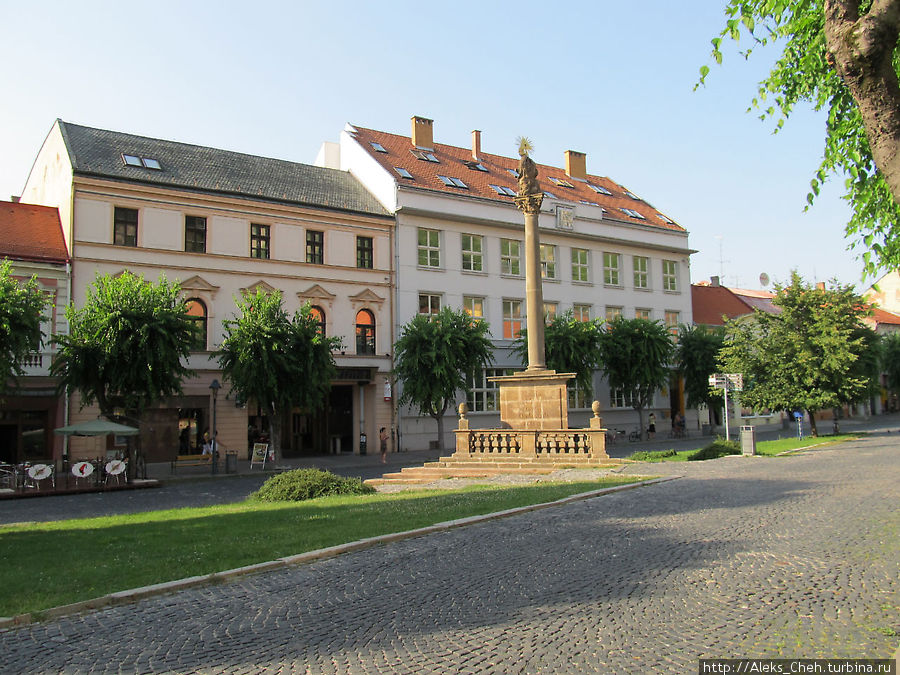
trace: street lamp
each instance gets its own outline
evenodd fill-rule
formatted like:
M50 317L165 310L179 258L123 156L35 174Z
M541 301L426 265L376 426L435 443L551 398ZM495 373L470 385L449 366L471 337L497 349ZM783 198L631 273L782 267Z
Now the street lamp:
M216 419L216 404L218 392L221 386L217 379L213 379L209 387L212 392L212 397L211 434L212 456L212 475L218 474L218 453Z

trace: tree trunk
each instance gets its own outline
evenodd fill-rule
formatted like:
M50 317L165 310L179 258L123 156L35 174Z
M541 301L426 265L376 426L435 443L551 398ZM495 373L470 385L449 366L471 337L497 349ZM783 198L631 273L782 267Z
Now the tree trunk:
M282 457L281 444L282 420L281 411L270 406L269 410L270 414L269 421L270 438L271 450L273 454L273 462L280 462Z
M644 420L643 411L644 411L643 407L638 407L640 408L636 408L639 416L639 426L638 430L640 439L643 440L648 440L648 433L645 427Z
M812 410L806 410L810 420L811 436L815 438L818 437L818 432L816 424L815 415L816 411Z
M443 406L440 411L436 411L431 416L437 421L438 435L438 445L440 453L444 453L446 448L444 436L444 417L449 403L445 400Z
M857 103L875 163L890 189L896 202L900 203L900 83L893 65L893 55L900 33L900 0L874 0L868 13L860 17L859 10L860 0L825 0L825 35L829 61Z

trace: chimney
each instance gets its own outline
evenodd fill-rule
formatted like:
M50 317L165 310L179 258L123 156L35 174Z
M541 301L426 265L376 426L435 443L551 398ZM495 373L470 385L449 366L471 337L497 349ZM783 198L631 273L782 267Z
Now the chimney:
M825 282L817 282L816 285L816 289L822 291L826 290L825 289Z
M472 156L473 160L477 161L480 159L481 145L481 130L472 130Z
M412 130L411 141L414 146L422 149L433 150L433 120L421 117L415 116L412 119Z
M710 285L713 287L720 287L720 277L718 276L711 276L710 279Z
M582 180L587 180L586 163L586 157L585 153L579 152L572 150L566 150L565 155L566 173L569 177Z
M19 203L21 198L19 195L11 195L9 200L13 203Z

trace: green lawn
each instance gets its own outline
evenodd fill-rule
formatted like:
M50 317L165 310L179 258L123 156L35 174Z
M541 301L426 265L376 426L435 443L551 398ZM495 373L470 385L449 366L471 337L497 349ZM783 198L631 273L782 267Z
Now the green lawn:
M786 452L803 448L814 447L829 444L840 443L859 438L859 434L841 434L816 437L804 437L803 439L789 438L777 440L757 442L756 451L758 455L773 456ZM687 461L688 457L698 452L698 450L684 450L675 452L673 449L656 451L639 451L632 454L628 459L645 462L676 462Z
M230 569L388 533L400 532L450 520L560 499L575 494L641 480L633 477L619 477L592 481L536 484L516 487L474 486L457 490L421 490L359 496L326 497L299 503L267 503L250 500L230 505L151 512L121 516L5 526L0 527L0 616L12 616L104 596L113 592Z

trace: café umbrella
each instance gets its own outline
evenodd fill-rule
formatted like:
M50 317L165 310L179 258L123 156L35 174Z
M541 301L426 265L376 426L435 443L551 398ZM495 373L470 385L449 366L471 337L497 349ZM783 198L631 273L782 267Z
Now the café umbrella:
M91 420L66 426L55 429L55 433L66 436L102 436L112 434L122 436L127 436L138 435L141 431L137 428L120 424L107 420L98 418L98 419Z

